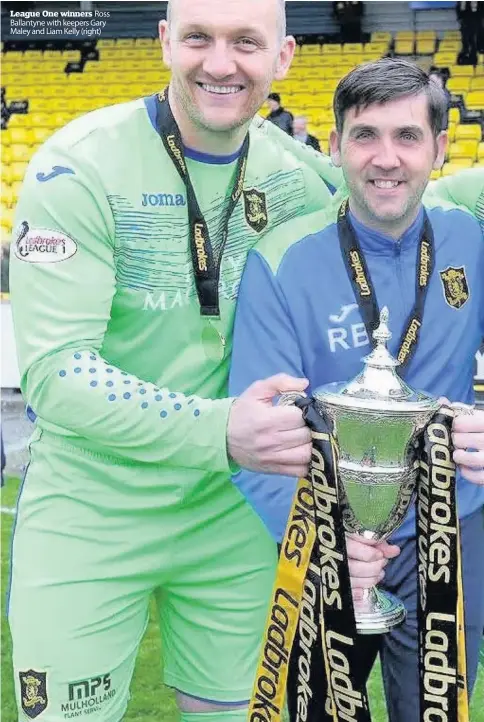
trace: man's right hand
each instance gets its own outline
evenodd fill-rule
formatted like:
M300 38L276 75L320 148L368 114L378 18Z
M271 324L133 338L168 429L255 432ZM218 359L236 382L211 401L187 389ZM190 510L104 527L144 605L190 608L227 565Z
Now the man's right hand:
M273 406L273 397L286 392L303 392L308 385L307 379L294 378L286 374L278 374L267 379L255 382L234 402L230 412L227 431L227 446L230 457L240 466L250 470L296 477L306 477L311 456L311 434L303 419L301 410L294 406Z
M350 576L353 598L356 603L364 598L366 590L382 581L385 575L384 569L389 560L399 555L400 548L385 541L378 542L347 534L346 541Z

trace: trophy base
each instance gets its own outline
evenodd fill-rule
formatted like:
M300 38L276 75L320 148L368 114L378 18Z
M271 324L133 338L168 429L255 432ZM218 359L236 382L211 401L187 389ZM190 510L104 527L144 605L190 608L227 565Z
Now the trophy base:
M390 593L374 587L369 591L363 600L355 604L355 617L357 633L362 635L379 634L386 633L403 622L406 616L406 611L402 602L396 597Z

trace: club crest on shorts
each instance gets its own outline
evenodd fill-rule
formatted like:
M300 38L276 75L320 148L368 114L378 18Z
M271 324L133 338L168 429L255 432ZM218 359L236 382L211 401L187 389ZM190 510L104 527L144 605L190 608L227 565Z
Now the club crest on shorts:
M32 719L35 718L47 709L48 702L46 682L46 672L38 672L31 669L25 672L19 672L21 703L22 708L25 714Z
M469 289L465 272L464 267L449 267L444 270L439 272L443 286L445 300L452 308L459 309L465 304L469 297Z
M258 189L249 189L243 191L245 213L245 217L248 224L252 228L258 233L262 231L266 228L268 221L268 217L265 193L257 190Z

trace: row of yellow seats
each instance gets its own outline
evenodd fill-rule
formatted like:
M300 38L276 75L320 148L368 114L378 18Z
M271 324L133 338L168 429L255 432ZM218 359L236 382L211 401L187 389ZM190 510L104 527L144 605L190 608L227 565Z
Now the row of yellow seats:
M10 64L18 64L33 61L37 63L41 63L51 61L63 60L65 62L75 61L80 59L80 52L77 50L69 50L61 51L47 50L43 52L39 50L28 50L24 52L20 51L9 51L2 54L2 66Z
M115 82L127 84L132 81L157 78L169 79L170 76L169 71L161 66L154 66L152 69L141 70L133 68L128 71L124 71L117 69L107 72L100 71L90 74L77 74L67 75L63 73L49 73L37 77L30 74L15 73L2 75L2 85L18 88L33 86L45 86L62 84L67 88L71 85L81 85L91 83L108 83Z
M447 83L448 90L452 93L459 94L472 91L484 90L484 75L471 77L462 76L450 77Z
M484 53L478 57L478 62L475 66L471 65L458 65L457 62L458 50L451 53L447 52L442 53L439 51L434 56L432 60L432 64L438 67L448 67L452 77L463 77L482 76L484 73Z

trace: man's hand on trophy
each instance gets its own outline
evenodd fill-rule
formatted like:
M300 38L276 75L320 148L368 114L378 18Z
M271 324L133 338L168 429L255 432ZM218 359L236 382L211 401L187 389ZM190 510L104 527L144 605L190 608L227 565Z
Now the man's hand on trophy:
M287 392L295 392L300 395L308 386L308 379L295 378L285 374L279 374L269 378L255 382L233 403L230 413L227 430L227 446L230 457L239 465L247 469L290 476L299 478L307 475L312 449L310 431L303 419L301 410L294 405L280 406L273 406L273 398Z
M400 552L400 548L385 541L375 541L363 539L356 535L346 534L346 542L350 576L353 598L355 602L362 601L365 597L366 591L380 582L385 576L384 569L390 559L395 558Z
M454 461L459 466L462 476L469 481L478 484L484 485L484 411L474 409L471 414L458 413L454 419L452 438L455 449L453 456Z

